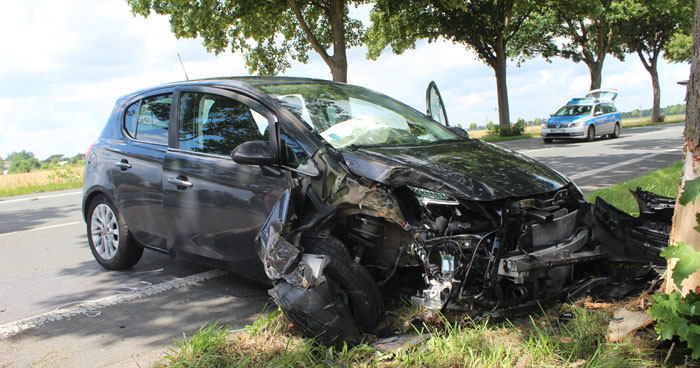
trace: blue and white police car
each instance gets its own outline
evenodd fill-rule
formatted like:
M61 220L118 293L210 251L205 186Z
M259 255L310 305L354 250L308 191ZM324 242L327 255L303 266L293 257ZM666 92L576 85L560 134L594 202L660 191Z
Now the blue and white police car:
M620 114L614 105L614 101L617 96L617 89L596 89L588 92L584 98L574 98L554 114L542 125L541 134L545 143L550 143L555 139L584 139L591 142L596 136L602 136L606 135L611 138L616 138L620 136L621 128L621 121Z

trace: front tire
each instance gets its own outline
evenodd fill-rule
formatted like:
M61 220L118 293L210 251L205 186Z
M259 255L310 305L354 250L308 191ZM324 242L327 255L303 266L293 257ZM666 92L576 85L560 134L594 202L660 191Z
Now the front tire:
M586 141L593 141L595 137L595 127L592 125L590 125L587 130Z
M325 270L326 277L333 284L339 285L348 296L348 304L356 324L361 331L372 331L384 317L385 309L381 294L375 281L363 266L353 261L348 251L340 240L330 235L312 236L301 238L301 243L305 253L325 255L329 260Z
M119 270L131 267L139 261L143 253L143 248L137 245L129 233L128 228L123 218L118 210L106 196L100 195L94 199L90 205L87 217L88 221L87 226L87 232L90 248L94 257L99 264L108 269L113 270Z
M543 138L544 143L548 144L553 142L553 138Z

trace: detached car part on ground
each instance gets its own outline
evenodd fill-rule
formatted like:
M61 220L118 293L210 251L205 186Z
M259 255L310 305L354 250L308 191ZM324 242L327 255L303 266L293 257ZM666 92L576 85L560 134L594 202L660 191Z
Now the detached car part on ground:
M667 216L669 201L649 193L636 195L646 217L632 218L609 205L590 206L576 185L566 177L527 157L469 137L464 131L450 127L437 87L431 83L426 94L429 117L388 97L359 87L310 79L249 77L183 82L128 96L119 101L105 132L87 159L84 205L90 243L96 259L106 268L119 269L137 263L143 247L202 262L272 283L271 295L294 325L325 343L360 342L363 332L372 331L385 316L384 297L404 296L431 310L461 309L475 316L508 315L543 301L577 296L621 279L622 283L642 277L649 267L620 276L604 267L608 260L647 264L656 260L658 248L648 249L630 240L635 234L667 229L654 227ZM167 121L170 128L160 150L164 153L162 173L150 173L155 184L129 172L134 162L113 153L125 154L131 144L142 149L155 120ZM133 190L146 187L150 203L145 207ZM243 215L222 216L227 209L240 209ZM619 284L617 295L630 291L629 285ZM234 149L227 161L220 154L229 148ZM205 170L197 168L206 160L214 160ZM226 98L245 103L237 108ZM250 122L252 129L243 129L242 122ZM246 256L255 248L256 259ZM163 221L166 226L146 226Z

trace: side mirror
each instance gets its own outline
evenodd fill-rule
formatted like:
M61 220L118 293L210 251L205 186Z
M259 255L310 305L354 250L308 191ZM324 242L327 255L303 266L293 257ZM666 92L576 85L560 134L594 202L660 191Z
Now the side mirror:
M458 136L462 138L467 139L469 138L469 133L465 130L462 128L454 126L451 126L446 128Z
M554 115L555 114L550 114L549 117L553 117Z
M276 163L276 161L268 142L262 141L248 141L250 142L245 142L235 147L231 154L232 160L237 163L247 165L270 166Z

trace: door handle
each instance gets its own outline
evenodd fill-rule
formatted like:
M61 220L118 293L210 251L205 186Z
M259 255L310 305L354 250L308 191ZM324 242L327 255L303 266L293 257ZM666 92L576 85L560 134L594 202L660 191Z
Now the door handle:
M114 163L115 166L119 168L123 171L125 171L133 167L132 166L132 165L128 163L129 162L125 159L121 159L123 160Z
M186 180L184 180L177 178L169 178L168 181L169 183L173 184L179 188L188 188L193 186L193 183L190 182L185 179Z

